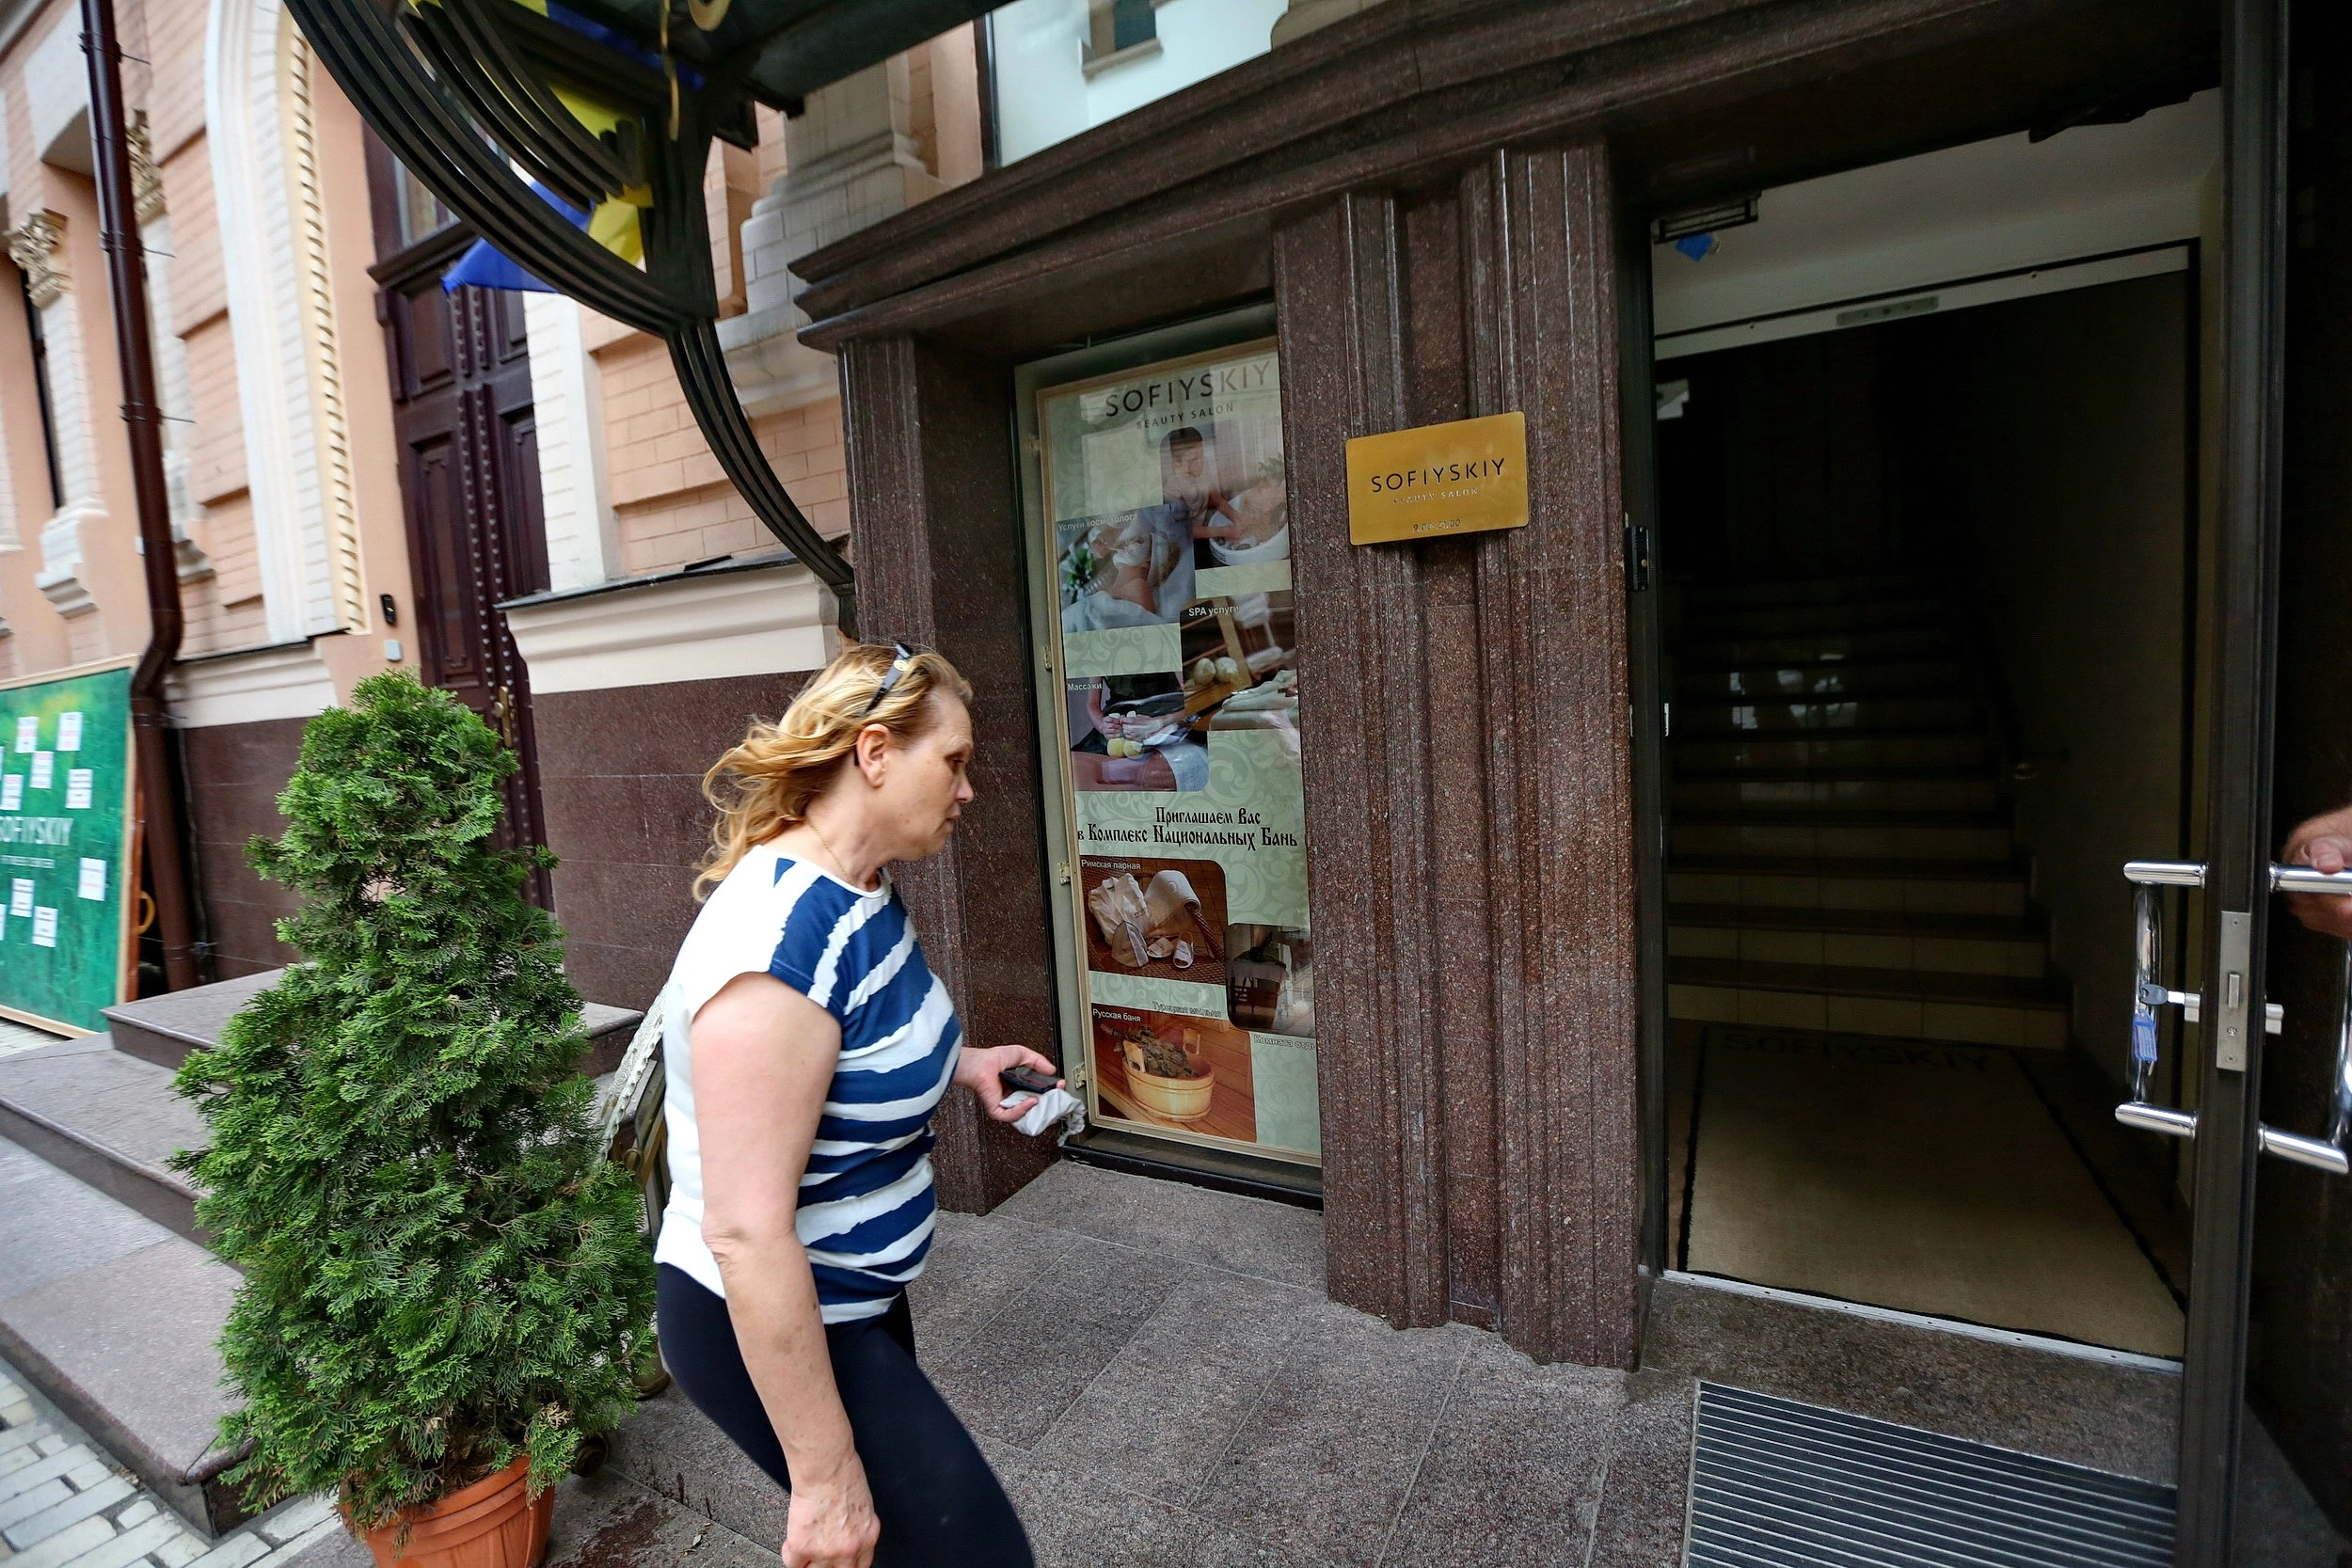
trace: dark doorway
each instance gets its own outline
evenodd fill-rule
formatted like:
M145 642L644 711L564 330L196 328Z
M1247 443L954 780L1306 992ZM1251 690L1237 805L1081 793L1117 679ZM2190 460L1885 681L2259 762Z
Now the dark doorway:
M1676 595L1669 954L1679 1142L1670 1261L1679 1269L2167 1358L2181 1354L2189 1232L2169 1148L2116 1128L2132 999L2129 859L2185 854L2191 604L2192 252L2179 268L2137 279L1661 361L1677 416L1658 424L1661 529Z
M499 732L523 763L507 788L506 839L514 845L546 841L527 673L498 604L547 589L549 580L523 299L516 293L469 287L444 293L440 275L475 237L370 138L370 169L377 253L378 315L385 325L416 604L401 623L415 639L425 682L448 689ZM535 901L551 908L550 879L541 871L530 886Z

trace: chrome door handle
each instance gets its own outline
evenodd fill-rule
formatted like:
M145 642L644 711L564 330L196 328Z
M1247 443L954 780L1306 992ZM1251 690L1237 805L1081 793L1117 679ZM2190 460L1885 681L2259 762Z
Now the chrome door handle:
M2119 1123L2169 1136L2194 1139L2198 1126L2197 1114L2150 1101L2147 1096L2159 1053L2154 1007L2177 1005L2190 1022L2199 1021L2201 995L2168 990L2160 980L2160 924L2156 889L2166 886L2202 887L2206 868L2198 863L2136 862L2126 863L2125 876L2135 886L2135 978L2132 1026L2131 1100L2116 1107ZM2346 944L2340 988L2340 1012L2330 1124L2326 1139L2307 1137L2260 1124L2259 1140L2262 1152L2341 1176L2352 1174L2352 1155L2347 1155L2347 1133L2352 1132L2352 943ZM2352 895L2352 873L2326 874L2306 867L2271 866L2271 888L2281 892ZM2283 1008L2278 1004L2265 1005L2265 1032L2279 1035L2283 1029Z

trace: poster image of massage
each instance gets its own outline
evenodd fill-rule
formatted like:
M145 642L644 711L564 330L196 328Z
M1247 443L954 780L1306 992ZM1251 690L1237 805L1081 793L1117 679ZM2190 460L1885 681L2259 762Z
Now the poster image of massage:
M1066 683L1073 789L1081 792L1171 792L1201 790L1207 784L1210 768L1204 737L1195 733L1184 712L1188 697L1175 673L1071 677Z
M1290 557L1278 357L1271 342L1257 342L1049 389L1039 394L1046 503L1052 524L1061 631L1081 634L1171 625L1194 597L1239 587L1287 586ZM1251 581L1227 581L1238 569Z
M1097 1006L1091 1010L1094 1078L1106 1109L1122 1119L1160 1129L1248 1143L1258 1142L1252 1040L1248 1032L1217 1020L1128 1007Z

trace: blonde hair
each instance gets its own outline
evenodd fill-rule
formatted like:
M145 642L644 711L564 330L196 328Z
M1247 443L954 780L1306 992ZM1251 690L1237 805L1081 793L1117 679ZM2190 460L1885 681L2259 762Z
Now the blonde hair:
M720 814L712 828L712 845L693 885L699 900L752 849L805 819L809 804L829 785L866 726L881 723L901 744L924 735L937 721L929 699L941 692L969 705L972 688L948 660L934 652L915 652L878 703L875 695L898 660L892 647L851 643L802 689L779 721L755 723L743 740L719 759L704 777L704 793Z

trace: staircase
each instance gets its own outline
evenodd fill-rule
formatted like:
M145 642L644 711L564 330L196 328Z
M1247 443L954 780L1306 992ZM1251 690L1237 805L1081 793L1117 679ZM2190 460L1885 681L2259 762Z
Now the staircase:
M1670 1011L1673 1018L2024 1048L2060 1050L2069 1038L2070 985L2049 967L2046 938L2000 795L1989 720L1944 605L1913 577L1860 577L1692 590L1688 600L1671 717Z

